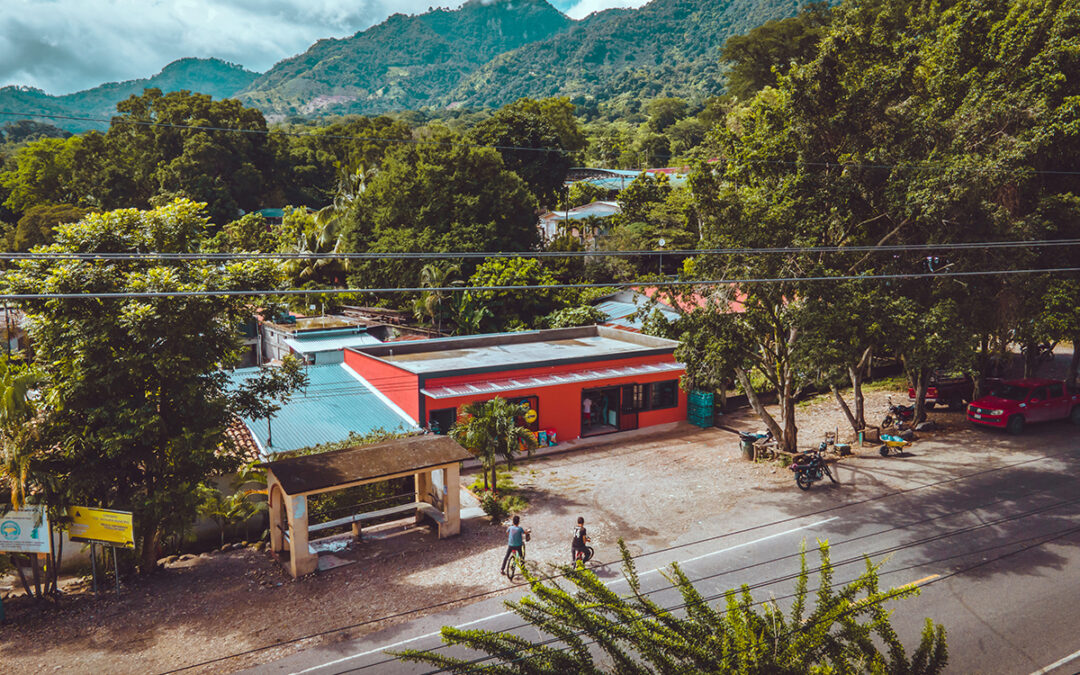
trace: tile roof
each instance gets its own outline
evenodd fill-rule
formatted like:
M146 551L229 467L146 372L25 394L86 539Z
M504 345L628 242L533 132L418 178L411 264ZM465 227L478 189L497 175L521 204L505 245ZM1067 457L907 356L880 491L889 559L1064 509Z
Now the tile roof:
M246 425L265 454L295 450L319 444L337 442L347 439L351 433L366 434L377 430L394 431L406 431L419 430L416 424L403 412L361 378L343 364L309 366L305 369L310 381L306 389L294 395L270 420L269 429L272 439L268 438L267 419L243 419ZM234 370L231 377L238 384L253 376L257 371L256 367Z

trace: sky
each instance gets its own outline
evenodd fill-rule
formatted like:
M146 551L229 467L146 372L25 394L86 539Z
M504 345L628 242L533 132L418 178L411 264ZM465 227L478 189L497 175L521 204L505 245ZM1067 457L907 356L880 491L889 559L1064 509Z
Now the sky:
M463 0L263 0L0 0L0 86L15 85L31 86L59 95L90 88L105 82L151 77L172 61L185 57L216 57L262 73L281 60L302 52L320 38L349 36L380 22L394 12L418 14L433 6L458 7ZM571 18L581 18L593 12L614 7L640 7L647 0L548 0Z

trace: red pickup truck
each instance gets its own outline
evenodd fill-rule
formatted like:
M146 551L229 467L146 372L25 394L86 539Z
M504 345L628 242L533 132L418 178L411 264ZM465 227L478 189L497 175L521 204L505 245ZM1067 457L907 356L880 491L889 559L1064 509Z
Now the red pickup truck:
M1027 423L1069 419L1075 424L1080 425L1080 391L1061 381L1038 379L1007 380L995 385L990 394L970 403L967 408L967 419L976 424L1006 429L1013 434L1021 433Z
M925 399L926 409L931 409L936 405L946 406L952 410L962 410L965 403L971 401L974 386L972 378L968 375L941 371L936 371L931 375L928 385ZM914 387L909 386L908 392L909 400L913 403L916 399L916 392Z

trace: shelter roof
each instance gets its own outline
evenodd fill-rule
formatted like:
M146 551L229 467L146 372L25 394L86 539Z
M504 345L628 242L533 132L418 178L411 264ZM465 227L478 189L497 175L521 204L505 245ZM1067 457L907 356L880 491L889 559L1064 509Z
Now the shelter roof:
M338 442L348 439L351 434L365 435L379 430L392 431L408 431L417 430L415 423L355 372L343 364L307 366L305 370L309 379L308 387L294 394L270 420L270 445L266 419L243 419L245 424L255 437L261 449L267 454L295 450L320 444ZM258 368L235 369L230 375L237 385L258 373Z
M288 496L326 490L343 485L406 473L413 473L439 466L459 462L473 456L447 435L418 435L352 448L273 461L264 464L277 478Z

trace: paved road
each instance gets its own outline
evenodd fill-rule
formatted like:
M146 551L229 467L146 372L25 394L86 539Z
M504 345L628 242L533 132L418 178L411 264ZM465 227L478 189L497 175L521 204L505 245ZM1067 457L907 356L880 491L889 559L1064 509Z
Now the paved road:
M908 457L863 458L843 464L837 471L841 485L816 484L809 492L763 493L738 514L705 521L669 549L642 556L637 562L644 586L660 604L677 605L680 600L654 568L677 559L704 595L714 594L745 583L754 586L758 600L790 593L793 582L781 580L798 571L797 548L801 541L829 540L838 584L861 573L864 553L882 562L882 584L897 585L922 580L922 595L895 604L894 624L906 644L914 645L926 616L947 626L951 673L1074 673L1080 671L1080 469L1080 433L1065 424L1033 429L1021 439L969 429L951 437L955 444L917 443ZM250 671L260 673L425 673L432 667L398 663L383 654L387 648L441 649L437 633L441 625L515 631L534 639L538 633L505 610L500 597L423 618L358 638L308 650ZM615 566L598 570L616 589L626 588ZM611 550L598 552L597 558L612 558Z

